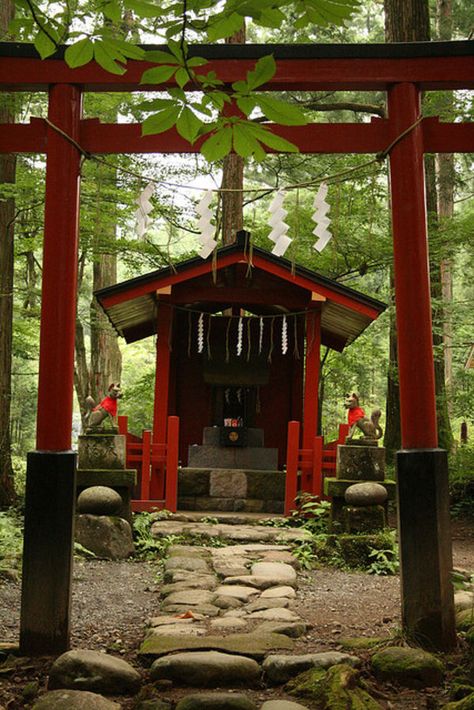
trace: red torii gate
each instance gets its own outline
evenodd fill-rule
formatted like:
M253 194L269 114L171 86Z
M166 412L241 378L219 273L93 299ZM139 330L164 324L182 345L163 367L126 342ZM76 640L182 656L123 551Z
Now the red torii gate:
M421 119L420 94L426 90L474 89L474 41L380 45L220 45L191 47L191 54L209 58L208 68L228 84L243 77L259 57L273 52L278 67L274 78L261 88L266 91L385 90L388 96L388 119L373 119L370 124L316 124L300 127L275 126L273 131L297 144L304 153L388 153L390 164L402 436L403 450L397 454L402 574L403 620L405 629L436 648L447 648L455 642L452 590L449 578L451 565L446 452L437 448L437 438L423 156L425 152L474 152L474 123L441 123L435 118ZM36 450L28 456L21 630L20 643L24 654L55 653L68 649L75 479L75 456L71 450L78 227L80 153L161 152L197 152L200 143L190 146L172 129L161 135L141 138L139 124L105 125L96 120L81 120L82 92L119 91L156 91L168 85L144 86L138 83L146 64L130 60L123 76L110 75L93 62L72 71L59 54L42 62L30 45L0 44L0 86L3 91L49 91L48 120L32 119L30 125L0 125L0 152L44 152L47 156L41 328Z

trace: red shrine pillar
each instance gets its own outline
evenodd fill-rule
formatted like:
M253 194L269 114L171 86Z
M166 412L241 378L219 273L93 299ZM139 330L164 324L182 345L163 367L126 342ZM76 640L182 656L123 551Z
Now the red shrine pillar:
M317 433L317 429L319 402L318 394L319 388L320 355L321 335L321 311L319 307L308 312L306 316L306 343L303 418L303 449L313 449L314 438ZM312 475L312 465L302 471L302 490L313 492L310 479Z
M403 450L397 453L398 513L399 519L403 624L406 631L420 643L436 649L445 649L455 645L453 594L450 576L452 561L450 534L447 453L437 447L437 431L427 234L424 167L423 129L421 124L414 126L421 113L419 88L413 84L403 83L392 87L388 94L389 118L394 138L408 131L394 146L390 154L391 197L394 249L395 299L396 303L402 444Z
M37 450L29 453L27 467L20 638L20 647L23 655L56 654L69 649L71 583L76 460L71 445L77 271L80 153L74 145L52 128L47 129L47 154L39 374L37 416ZM81 113L81 94L78 87L60 84L50 87L48 119L57 127L78 142Z
M158 307L157 328L156 363L153 426L153 443L165 443L167 436L170 366L170 361L172 329L173 309L169 304L160 301ZM161 499L164 495L164 466L153 469L150 492L152 499Z

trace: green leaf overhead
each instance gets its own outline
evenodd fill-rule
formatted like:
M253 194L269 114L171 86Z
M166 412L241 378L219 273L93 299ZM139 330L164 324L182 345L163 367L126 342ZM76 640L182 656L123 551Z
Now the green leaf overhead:
M94 58L94 46L92 41L86 37L75 44L68 47L65 52L65 60L70 67L75 68L86 64Z

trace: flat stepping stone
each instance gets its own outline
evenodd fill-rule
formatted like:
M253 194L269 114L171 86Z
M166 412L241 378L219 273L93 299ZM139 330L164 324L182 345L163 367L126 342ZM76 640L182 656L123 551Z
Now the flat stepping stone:
M205 560L200 557L189 557L175 556L168 558L165 562L165 570L169 571L174 570L182 570L205 573L210 571L210 567L206 560Z
M249 617L253 619L264 619L270 621L301 621L301 618L297 614L290 610L285 608L276 608L272 609L266 609L250 613Z
M252 576L259 578L268 578L272 580L275 585L296 586L297 575L295 569L290 565L284 563L272 562L258 562L253 564L251 570Z
M290 551L284 550L271 550L263 553L262 561L267 562L276 562L285 563L290 565L298 569L301 566L298 560Z
M195 535L202 539L217 537L226 540L233 540L245 543L255 543L280 541L285 542L305 541L311 539L311 533L303 528L297 529L286 529L255 525L241 525L237 526L224 524L194 523L168 520L166 521L157 521L151 525L151 535L156 538L165 537L172 535Z
M302 621L297 622L273 621L265 621L256 628L256 632L269 633L276 633L285 635L291 638L299 638L305 634L311 626Z
M203 636L206 632L206 628L196 625L198 624L181 626L178 624L167 624L153 627L153 631L154 635L175 636Z
M220 636L188 637L176 637L155 635L150 629L139 650L139 655L162 656L178 652L193 651L218 651L241 655L260 660L273 650L292 650L294 641L284 635L268 633L231 634L225 637Z
M188 578L181 581L177 581L164 585L161 589L161 595L165 596L175 591L181 591L187 589L199 589L211 591L215 589L219 584L214 575L194 575L190 578L188 574Z
M200 557L204 558L209 559L211 555L209 550L207 548L190 545L171 545L167 550L167 556L170 557Z
M267 599L263 598L259 598L246 605L246 611L251 612L258 611L267 609L284 608L288 607L290 600L286 598L273 598Z
M49 673L48 688L52 690L62 688L89 691L108 694L133 694L137 692L141 684L141 675L128 663L122 659L92 650L71 650L58 657L52 665Z
M260 589L259 580L251 574L249 570L245 575L236 576L232 576L226 577L223 581L223 585L242 585L247 587L250 586L256 589Z
M333 651L320 653L297 655L272 655L267 657L263 663L263 669L266 681L271 684L283 684L292 678L301 673L312 668L319 668L326 669L334 665L344 663L352 666L356 666L360 665L360 659L351 655Z
M46 693L37 700L32 707L32 710L92 710L120 710L121 705L105 698L102 695L86 691L64 689L60 690L54 690Z
M290 586L278 586L265 589L261 594L261 598L280 598L280 597L292 599L296 597L296 593L294 588Z
M203 687L246 685L254 685L258 683L260 676L260 667L256 661L248 657L211 650L179 653L159 658L153 662L150 671L150 676L153 681L165 679L184 685Z
M249 570L246 564L240 564L235 562L231 563L226 561L221 562L216 562L213 564L215 573L225 578L225 577L240 576L244 575L249 574Z
M148 621L148 625L154 627L158 627L164 625L169 625L171 624L183 626L188 625L192 625L196 623L195 619L191 617L189 618L180 618L176 616L168 615L170 616L165 616L151 617Z
M218 607L212 604L201 604L194 606L182 604L173 604L169 603L162 607L169 614L175 614L179 615L188 613L188 612L201 617L214 617L219 615L221 611Z
M256 705L248 698L244 695L239 693L201 693L187 696L177 703L175 710L258 710Z
M238 608L242 606L244 602L241 600L231 596L219 596L214 600L213 604L221 609L229 609Z
M242 618L222 617L218 617L220 618L214 619L210 622L211 628L215 629L219 629L238 628L247 627L247 622Z
M191 576L188 571L184 570L164 570L164 581L167 583L191 583ZM204 575L202 574L196 575L192 575L194 583L198 580L212 580L217 582L214 574L209 573ZM207 588L200 585L196 588Z
M173 605L179 604L193 607L204 604L211 604L216 597L216 593L206 590L194 590L186 590L174 592L168 595L163 603L163 608Z
M256 589L251 587L239 585L227 585L222 585L218 587L214 592L221 597L226 596L235 598L244 602L246 602L253 597L259 593Z

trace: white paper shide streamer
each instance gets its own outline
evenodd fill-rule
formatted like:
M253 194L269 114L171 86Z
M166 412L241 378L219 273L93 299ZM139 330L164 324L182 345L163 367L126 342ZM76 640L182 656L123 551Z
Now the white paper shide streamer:
M284 221L287 212L283 207L283 203L285 195L284 191L278 191L276 194L269 207L270 216L268 223L272 228L269 238L275 243L272 253L277 256L283 256L292 241L287 235L289 227Z
M138 238L142 239L151 223L151 220L148 215L152 211L153 207L150 201L150 199L153 194L155 188L153 184L149 183L142 192L136 201L138 208L135 213L136 221L136 225L135 230Z
M215 233L215 228L211 221L213 213L210 207L213 197L213 192L209 190L204 193L204 194L197 206L196 211L199 217L198 220L198 225L200 232L199 237L198 237L202 245L199 255L201 258L205 259L210 255L217 245L217 241L214 239Z
M328 187L326 183L322 183L315 197L313 205L315 211L311 217L316 224L313 234L318 237L313 246L318 252L322 251L332 237L332 235L328 228L330 220L327 216L330 206L325 200L328 191Z
M259 351L258 349L259 355L262 353L263 344L263 340L264 322L263 317L260 317L259 320Z
M204 315L205 314L201 313L198 320L198 353L202 353L204 348Z
M287 354L288 348L288 327L286 315L283 315L282 326L282 354Z
M240 317L238 323L238 328L237 349L236 347L237 356L241 356L242 352L243 340L243 321L242 317Z

